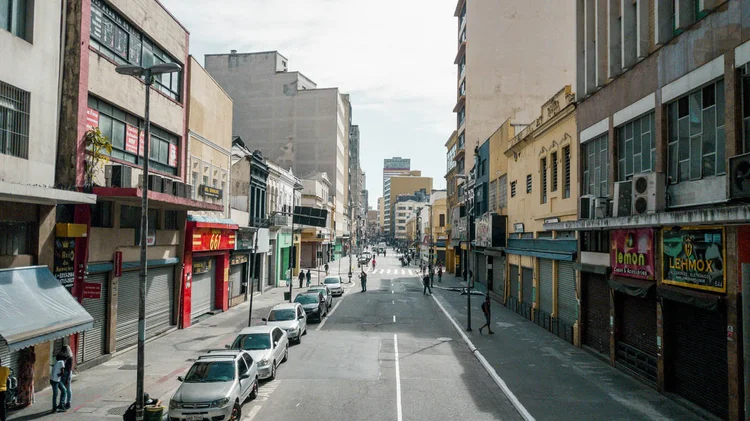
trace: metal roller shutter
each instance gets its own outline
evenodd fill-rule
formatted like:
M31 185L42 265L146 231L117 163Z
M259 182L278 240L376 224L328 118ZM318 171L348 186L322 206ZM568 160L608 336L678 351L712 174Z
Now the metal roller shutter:
M671 368L671 378L667 378L668 388L676 393L724 419L728 419L728 371L726 325L718 311L711 311L683 304L665 300L665 332L668 336L665 342L666 362Z
M533 294L533 269L529 268L523 267L521 268L522 288L522 304L520 314L521 314L528 319L531 320L532 316L532 311L534 299Z
M245 263L241 264L233 265L230 268L229 284L230 286L230 298L233 298L242 295L242 283L244 279L244 271Z
M2 359L2 364L8 367L13 370L16 376L18 376L19 370L19 365L20 351L10 352L4 339L0 338L0 359Z
M486 293L487 279L487 267L486 262L487 258L484 254L476 253L477 268L476 277L477 283L483 285L479 289Z
M558 264L557 315L558 318L571 328L577 319L576 279L575 270L571 262L561 261Z
M650 292L644 299L617 292L615 301L619 332L616 344L617 348L616 355L617 362L634 371L655 384L657 375L657 355L658 351L656 342L657 332L656 309L656 295Z
M108 273L100 273L89 276L86 283L97 283L101 285L101 297L97 299L84 298L82 304L84 308L94 319L94 324L92 329L78 334L77 364L89 361L102 356L105 352L107 324L108 294Z
M216 278L216 268L215 263L213 260L208 267L210 268L207 272L193 275L191 287L191 318L195 318L209 312L213 309Z
M504 300L505 296L505 285L504 280L505 276L505 258L495 257L493 259L493 286L494 292L501 296Z
M513 300L511 301L517 301L519 296L520 296L519 291L519 285L518 281L519 273L519 269L517 265L509 265L509 278L508 282L510 283L510 296Z
M148 268L146 304L146 340L170 329L173 304L174 278L174 266ZM117 351L137 343L138 317L138 289L139 271L124 272L119 282L118 291L118 298L116 342Z
M548 315L551 315L553 308L553 292L552 288L553 270L553 261L548 259L539 259L539 266L540 270L539 277L539 298L540 310Z
M584 320L583 327L583 343L588 346L601 353L608 353L610 346L610 328L609 324L610 316L609 293L609 288L603 276L589 273L584 273L582 282L583 292L583 304L582 304Z

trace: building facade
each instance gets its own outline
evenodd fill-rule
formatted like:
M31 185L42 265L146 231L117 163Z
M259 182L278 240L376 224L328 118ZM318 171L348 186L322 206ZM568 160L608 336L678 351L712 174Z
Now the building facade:
M268 199L269 225L271 232L271 255L268 261L269 270L273 272L268 278L267 284L274 286L284 285L285 278L278 274L284 274L289 266L289 250L280 249L277 245L288 242L291 237L292 223L292 215L295 206L300 206L301 200L300 179L296 176L291 168L286 169L267 159L269 173L268 178ZM293 262L293 266L298 266L297 262Z
M301 227L302 236L301 266L307 268L315 268L330 262L333 257L333 244L332 215L333 205L331 199L331 185L326 173L317 173L306 174L301 180L302 190L301 202L303 206L328 211L326 227L317 227L305 226Z
M383 172L383 204L384 210L382 218L381 225L386 236L393 236L392 210L391 197L397 197L391 195L391 184L390 180L391 176L408 175L411 169L411 160L407 158L397 157L384 159Z
M385 202L386 210L390 207L390 215L395 215L395 210L397 199L400 195L413 195L417 192L423 190L425 196L428 196L433 187L432 178L428 177L422 177L420 171L415 170L406 175L394 176L390 176L387 182L389 189L388 194L391 196L386 196ZM395 237L396 229L396 217L390 219L390 231ZM386 212L385 218L387 223L389 217Z
M459 212L458 187L458 179L455 177L458 173L456 160L457 142L457 132L454 131L445 144L446 150L446 173L445 177L446 183L446 210L448 219L446 228L447 232L445 266L445 270L449 273L456 273L456 251L460 246L460 240L458 234L458 226L453 226L453 218L454 212Z

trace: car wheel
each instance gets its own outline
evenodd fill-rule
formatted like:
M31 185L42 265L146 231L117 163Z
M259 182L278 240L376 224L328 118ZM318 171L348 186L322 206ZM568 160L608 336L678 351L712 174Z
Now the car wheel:
M240 421L242 417L241 412L241 407L239 403L235 401L234 407L233 405L232 411L230 416L230 420L235 421Z
M282 360L282 363L288 361L288 352L289 348L287 344L285 351L284 356Z
M302 334L303 335L307 335L307 328L305 325L305 328Z
M249 398L252 400L256 398L257 398L258 394L259 385L258 384L258 380L257 376L256 376Z
M271 372L269 379L270 381L275 380L276 376L276 362L274 361L273 360Z

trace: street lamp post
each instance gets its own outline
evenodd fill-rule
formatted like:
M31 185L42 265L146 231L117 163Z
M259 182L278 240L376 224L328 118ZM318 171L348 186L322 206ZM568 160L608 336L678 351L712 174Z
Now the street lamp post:
M464 277L467 287L466 291L467 293L467 331L472 331L471 322L471 287L468 277L468 271L469 265L468 265L470 249L470 228L468 195L464 201L466 225L467 253L463 263L464 265L463 271L464 273ZM455 176L456 179L465 179L465 185L468 184L468 175L459 174ZM467 195L466 189L464 189L464 195Z
M182 68L178 63L162 63L147 68L133 65L121 65L116 67L116 73L144 78L146 92L145 97L144 127L143 172L141 210L140 245L139 301L138 322L137 365L136 398L136 421L144 420L143 412L144 404L144 360L145 354L144 350L145 340L145 312L147 264L148 210L148 184L150 137L150 91L154 76L159 74L179 72Z

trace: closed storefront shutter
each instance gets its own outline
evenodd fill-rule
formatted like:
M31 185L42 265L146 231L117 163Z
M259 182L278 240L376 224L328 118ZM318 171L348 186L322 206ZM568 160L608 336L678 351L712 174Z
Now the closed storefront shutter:
M539 307L544 317L551 315L553 307L553 293L552 289L553 269L553 261L548 259L539 259L539 266L540 270L539 277Z
M477 285L475 286L479 291L486 292L487 280L487 267L486 262L487 258L484 254L476 253L477 269L476 275Z
M657 333L656 310L656 297L653 292L642 298L617 292L615 301L618 329L616 358L618 363L635 372L647 380L655 384L657 373L657 348L656 339Z
M509 279L508 281L510 285L510 293L511 301L517 301L519 296L520 296L519 289L518 279L519 275L519 269L517 265L509 265Z
M522 267L522 273L521 271L522 281L522 302L523 302L521 314L528 319L532 319L531 313L534 300L533 293L533 269L524 267Z
M242 283L244 279L244 269L246 265L244 263L240 264L230 266L229 288L230 292L230 298L233 298L242 295Z
M174 277L174 266L166 266L165 267L149 268L147 273L146 316L146 339L153 337L169 329L171 325L171 321L173 305ZM139 271L134 271L124 272L118 284L118 300L116 341L117 351L137 343L138 317L138 287Z
M719 311L712 311L665 299L664 312L665 324L664 329L666 337L665 346L665 362L669 368L667 382L668 389L724 419L728 419L728 371L726 325Z
M574 341L573 334L573 327L578 318L577 311L578 306L576 296L576 277L572 262L564 261L559 261L557 266L558 286L556 293L557 295L557 309L556 318L552 320L552 324L551 328L554 333L572 343Z
M10 369L14 370L15 375L18 376L19 372L19 363L20 351L9 351L7 344L4 339L0 338L0 359L2 359L2 364L9 367Z
M215 286L216 282L215 280L216 272L215 259L211 258L207 265L208 271L203 273L193 274L192 280L191 293L191 318L194 319L213 310Z
M505 284L504 280L505 276L505 258L495 257L493 259L493 288L494 292L504 299L505 297Z
M79 333L78 337L79 343L77 351L77 363L81 363L89 361L104 355L105 349L107 327L108 291L108 273L100 273L89 276L86 283L95 283L101 285L101 295L99 299L91 298L84 298L82 304L84 308L94 319L94 324L92 329Z
M582 281L583 297L582 309L584 317L583 326L583 343L598 352L603 353L609 353L610 329L609 323L610 317L609 294L609 288L603 275L588 273L584 272Z

